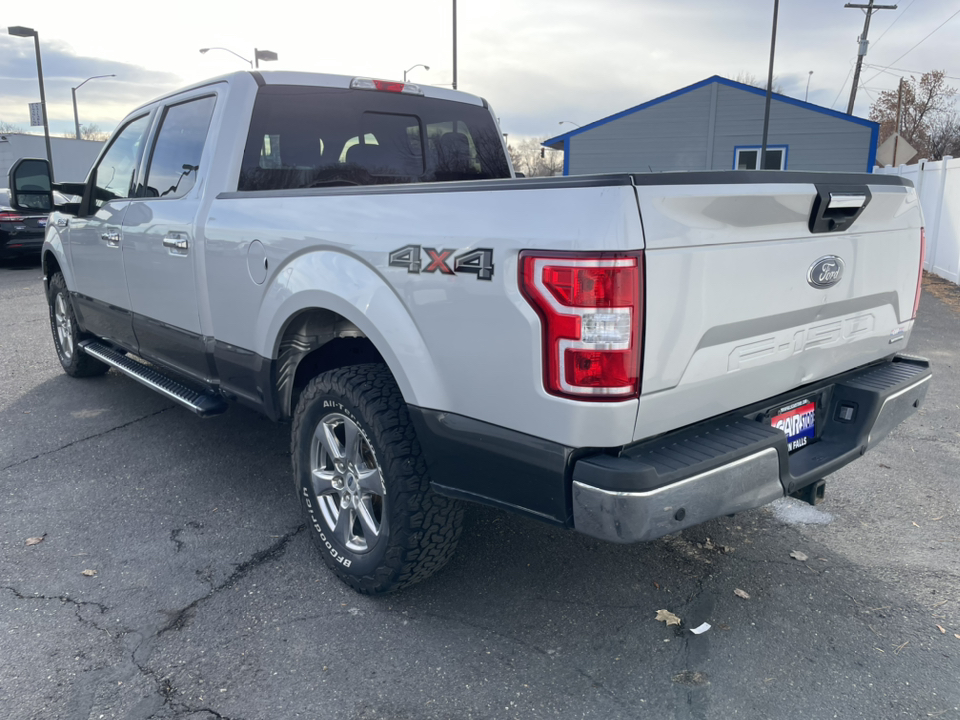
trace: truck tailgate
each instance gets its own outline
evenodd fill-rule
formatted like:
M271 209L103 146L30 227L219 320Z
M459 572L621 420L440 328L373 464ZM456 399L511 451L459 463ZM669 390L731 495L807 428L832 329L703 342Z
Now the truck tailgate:
M765 399L902 351L910 333L921 258L921 215L914 188L860 176L859 190L869 189L869 199L861 214L842 232L811 232L810 221L819 189L821 199L830 176L818 175L818 182L791 182L781 174L775 183L636 185L645 238L646 307L642 391L634 437L639 440ZM816 287L808 280L817 262L826 257L842 259L842 277L831 287ZM853 191L857 185L833 186Z

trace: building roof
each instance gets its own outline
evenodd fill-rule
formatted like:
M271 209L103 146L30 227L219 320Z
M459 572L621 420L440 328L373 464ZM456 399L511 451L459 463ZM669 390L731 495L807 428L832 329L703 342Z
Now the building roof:
M745 91L764 97L766 96L766 90L715 75L706 79L588 124L576 129L544 141L541 145L558 150L564 149L565 141L572 137L631 114L635 113L714 83ZM879 128L878 123L793 98L775 92L771 94L772 100L783 102L870 128Z

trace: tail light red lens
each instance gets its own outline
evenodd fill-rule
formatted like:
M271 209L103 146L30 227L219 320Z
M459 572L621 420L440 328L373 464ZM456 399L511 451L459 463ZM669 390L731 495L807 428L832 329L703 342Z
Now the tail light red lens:
M15 212L9 212L5 211L0 213L0 221L7 221L12 222L17 221L21 221L25 220L25 216Z
M528 251L520 254L520 285L522 293L541 317L543 338L543 377L545 389L552 394L584 400L616 401L638 397L640 389L640 369L643 310L642 303L643 253L547 254Z
M912 318L916 318L921 295L921 289L923 276L923 272L925 260L925 249L926 245L925 240L925 233L924 228L920 228L920 259L915 299L913 307Z

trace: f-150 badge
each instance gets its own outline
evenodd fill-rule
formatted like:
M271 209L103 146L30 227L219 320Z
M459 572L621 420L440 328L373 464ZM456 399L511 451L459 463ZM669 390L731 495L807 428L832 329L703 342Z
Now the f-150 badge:
M454 249L438 249L413 245L408 245L389 253L389 267L406 268L408 273L414 274L438 272L447 275L458 273L475 273L479 280L491 280L494 274L493 249L481 248L465 252L453 257Z

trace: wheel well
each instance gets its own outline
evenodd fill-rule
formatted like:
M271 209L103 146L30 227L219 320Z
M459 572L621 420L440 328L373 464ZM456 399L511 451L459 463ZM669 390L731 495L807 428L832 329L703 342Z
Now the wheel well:
M316 309L302 312L289 321L280 339L277 350L277 390L282 414L286 417L291 417L301 392L311 379L326 371L347 366L368 363L384 363L383 357L370 340L352 323L338 314L327 310Z
M53 253L48 251L43 254L42 261L42 266L44 277L45 290L49 290L49 281L52 275L62 271L57 260Z

